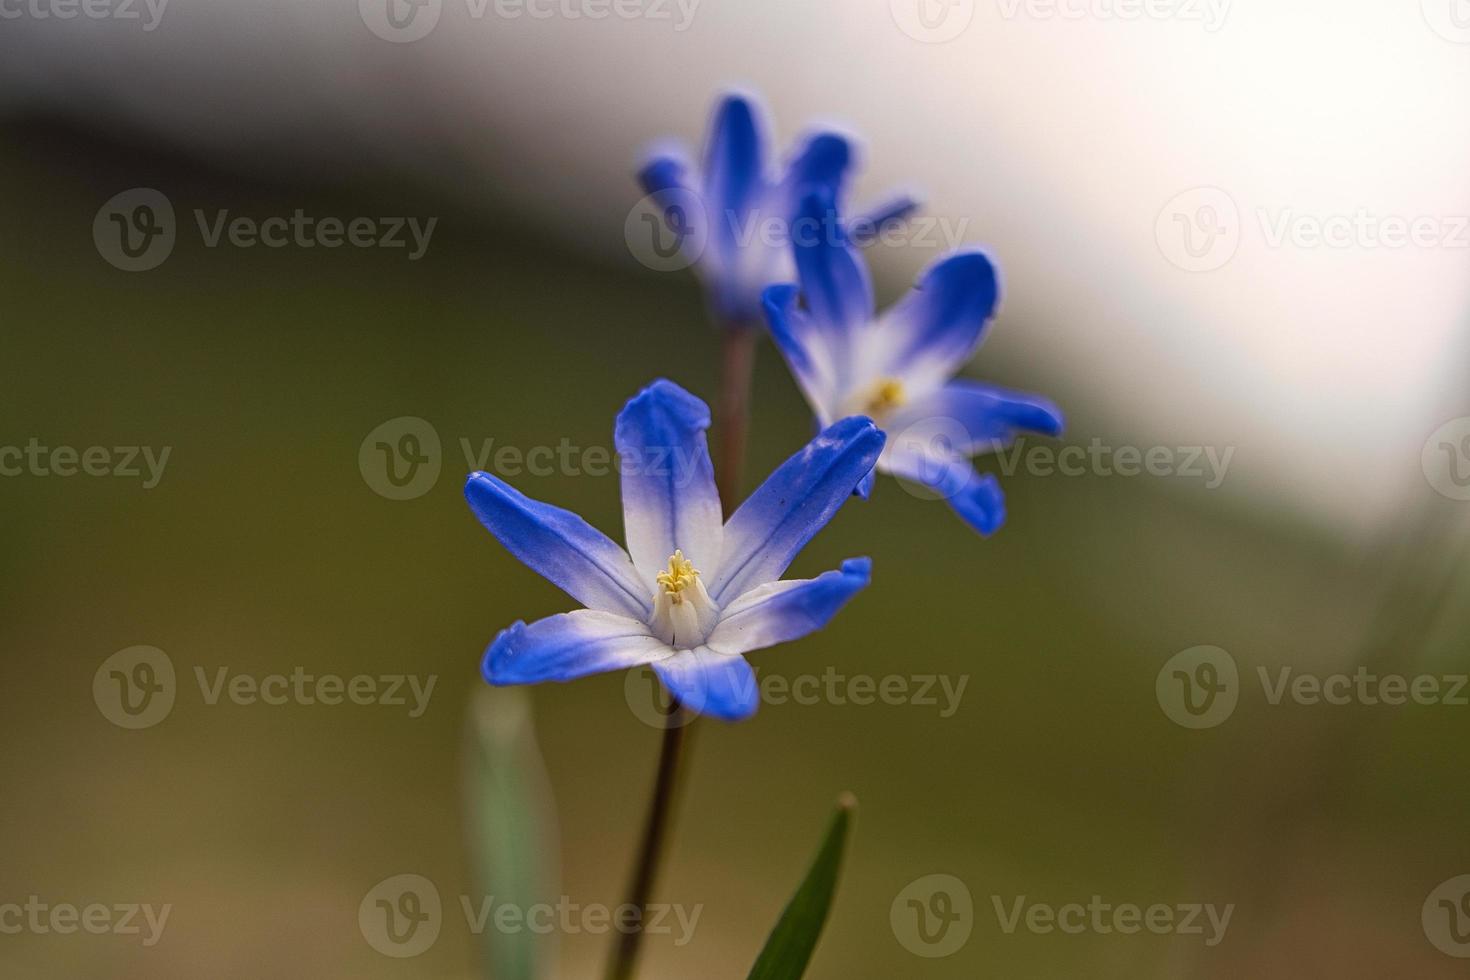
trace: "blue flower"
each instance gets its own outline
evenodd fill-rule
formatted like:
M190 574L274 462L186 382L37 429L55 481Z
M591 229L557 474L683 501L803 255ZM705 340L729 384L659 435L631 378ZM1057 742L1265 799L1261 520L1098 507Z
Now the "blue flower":
M853 147L845 136L825 130L803 137L792 156L779 173L771 161L765 112L749 97L732 93L719 102L712 118L701 170L696 172L683 148L674 145L653 152L637 176L643 188L662 209L678 244L705 284L714 315L720 322L733 325L759 322L761 292L768 284L791 280L790 229L805 189L824 186L840 201L853 156ZM904 217L918 205L907 195L898 195L853 223L854 236L860 243Z
M840 568L806 580L778 581L801 548L827 523L877 460L885 438L868 419L847 418L829 427L783 464L725 522L706 441L711 414L704 403L670 381L658 380L629 401L616 420L615 441L619 456L627 551L569 511L527 498L493 475L477 471L467 480L466 497L479 520L510 552L587 608L503 629L485 653L482 670L489 683L500 685L569 680L602 671L651 665L669 691L691 710L732 721L750 716L759 701L754 674L742 654L798 638L820 628L870 579L869 559L848 559Z
M1004 499L995 476L977 474L968 457L1007 446L1023 431L1058 435L1064 424L1059 408L1044 398L972 381L951 379L972 356L997 305L999 290L995 268L984 253L965 249L941 259L924 272L915 288L882 315L876 315L869 271L841 227L825 220L835 206L830 192L815 189L804 197L800 214L825 230L823 234L797 236L793 243L799 285L774 285L763 294L766 318L775 341L821 425L849 415L866 415L890 435L875 470L912 480L935 489L968 524L988 536L1004 521ZM871 475L857 490L865 497L872 487Z

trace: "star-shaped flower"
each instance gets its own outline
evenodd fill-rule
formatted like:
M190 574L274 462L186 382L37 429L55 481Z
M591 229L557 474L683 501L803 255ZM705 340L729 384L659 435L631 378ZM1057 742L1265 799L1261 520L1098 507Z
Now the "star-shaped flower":
M876 314L871 280L863 259L839 226L825 220L835 206L830 191L814 190L805 195L800 213L828 230L822 234L796 236L793 249L799 285L772 285L764 295L766 318L774 338L821 426L854 413L868 416L890 436L875 469L912 480L935 489L968 524L987 536L1004 522L1004 498L995 476L977 474L968 457L1005 447L1025 430L1056 436L1064 424L1059 408L1045 398L968 380L952 380L977 349L997 304L999 291L994 266L979 250L960 250L931 265L907 295L881 315ZM865 497L872 486L871 475L858 490Z
M725 522L705 436L711 417L706 404L671 382L659 379L628 402L616 420L615 440L620 462L627 551L573 513L526 497L493 475L478 471L469 477L465 492L473 512L512 554L588 608L503 629L485 653L482 673L494 685L565 681L599 672L650 665L673 695L690 710L732 721L748 717L759 705L756 679L743 654L798 638L822 627L870 578L870 560L859 557L810 580L778 580L802 547L826 524L874 465L885 438L867 418L846 418L830 426L775 471Z
M849 138L833 131L816 131L801 139L789 161L778 170L771 159L766 114L750 96L731 93L720 101L712 117L701 169L696 171L683 148L672 144L654 152L637 174L644 191L660 205L679 245L706 286L714 314L720 322L731 325L759 323L761 292L766 286L791 279L790 241L794 234L792 225L804 191L815 186L829 188L835 201L841 200L854 154ZM906 195L897 195L851 224L855 237L860 243L908 215L918 203Z

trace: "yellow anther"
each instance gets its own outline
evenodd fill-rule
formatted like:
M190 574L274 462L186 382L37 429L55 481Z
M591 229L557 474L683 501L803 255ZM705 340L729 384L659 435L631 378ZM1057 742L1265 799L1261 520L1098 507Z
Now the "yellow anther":
M681 550L677 550L668 560L668 570L657 574L656 581L670 597L672 602L678 604L684 601L684 590L693 586L699 574L691 562L684 557Z
M865 405L866 413L872 417L877 418L904 404L905 400L905 393L903 385L897 378L887 378L876 385L874 393Z

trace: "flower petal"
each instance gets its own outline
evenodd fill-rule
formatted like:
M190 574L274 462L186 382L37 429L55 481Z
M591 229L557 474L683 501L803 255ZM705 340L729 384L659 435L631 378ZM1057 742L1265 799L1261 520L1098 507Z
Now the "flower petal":
M868 585L871 575L871 559L859 558L845 561L839 570L826 572L813 579L772 582L752 589L731 603L707 641L709 647L718 653L741 654L797 639L823 627L852 596Z
M798 147L786 169L782 184L788 219L800 208L804 194L813 186L830 188L838 196L853 160L852 145L846 137L834 132L818 132L808 136Z
M616 418L615 443L619 455L626 542L634 564L643 577L649 596L655 592L655 577L677 548L699 569L710 570L718 562L721 550L723 515L705 434L711 422L707 404L672 382L660 378L631 399Z
M981 534L987 536L999 529L1005 518L1004 496L997 479L991 474L978 474L967 459L950 453L895 444L879 461L880 470L927 486L939 494L962 519Z
M883 446L884 436L867 418L849 417L830 426L773 472L741 506L725 525L724 553L716 573L707 587L714 601L721 605L755 587L778 579L798 552L829 520L873 466Z
M678 652L672 656L652 663L652 667L668 690L689 710L699 714L705 714L727 721L743 720L754 713L759 703L759 687L753 671L742 656L716 653L705 646Z
M796 380L820 424L830 424L836 411L836 359L823 333L815 327L809 315L798 306L799 290L794 284L773 285L765 290L762 303L771 336Z
M966 251L949 256L929 268L910 292L886 313L872 335L881 352L877 359L881 373L900 378L916 393L932 390L953 375L973 353L996 307L1000 290L994 266L984 252Z
M754 102L743 94L727 95L719 104L712 119L703 168L705 200L713 215L741 214L754 204L766 187L766 127ZM721 234L728 229L729 221L715 219L714 224Z
M804 196L792 229L792 241L802 294L815 324L832 338L845 341L852 331L866 325L872 319L874 311L873 291L867 268L838 218L835 191L829 187L814 187Z
M482 673L490 683L499 685L526 684L548 681L566 681L597 673L640 666L669 655L670 648L651 634L645 623L614 613L590 610L580 610L548 617L529 624L518 622L501 632L486 651L482 663Z
M466 497L477 518L513 555L589 608L617 612L645 620L651 611L651 596L625 551L575 513L528 498L495 476L482 472L471 473L465 488Z
M945 431L961 431L969 435L953 449L966 456L985 451L994 451L1009 445L1022 432L1031 431L1050 436L1060 435L1064 423L1061 411L1053 402L1039 396L966 380L952 382L900 408L887 421L889 430L898 433L929 423L954 421L958 426L944 425Z
M680 192L693 190L689 183L690 164L682 149L669 146L652 151L638 173L637 178L645 194L661 195L676 191Z

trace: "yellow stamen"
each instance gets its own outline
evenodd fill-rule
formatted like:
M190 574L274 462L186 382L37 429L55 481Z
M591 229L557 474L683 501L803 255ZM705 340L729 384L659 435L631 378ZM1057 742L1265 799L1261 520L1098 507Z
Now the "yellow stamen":
M678 604L684 601L684 590L693 586L699 574L690 561L684 557L681 550L677 550L668 560L668 570L657 574L656 581L670 597L673 603Z
M866 414L875 418L880 417L890 411L904 404L906 399L903 384L896 378L886 378L877 385L874 393L865 405Z

